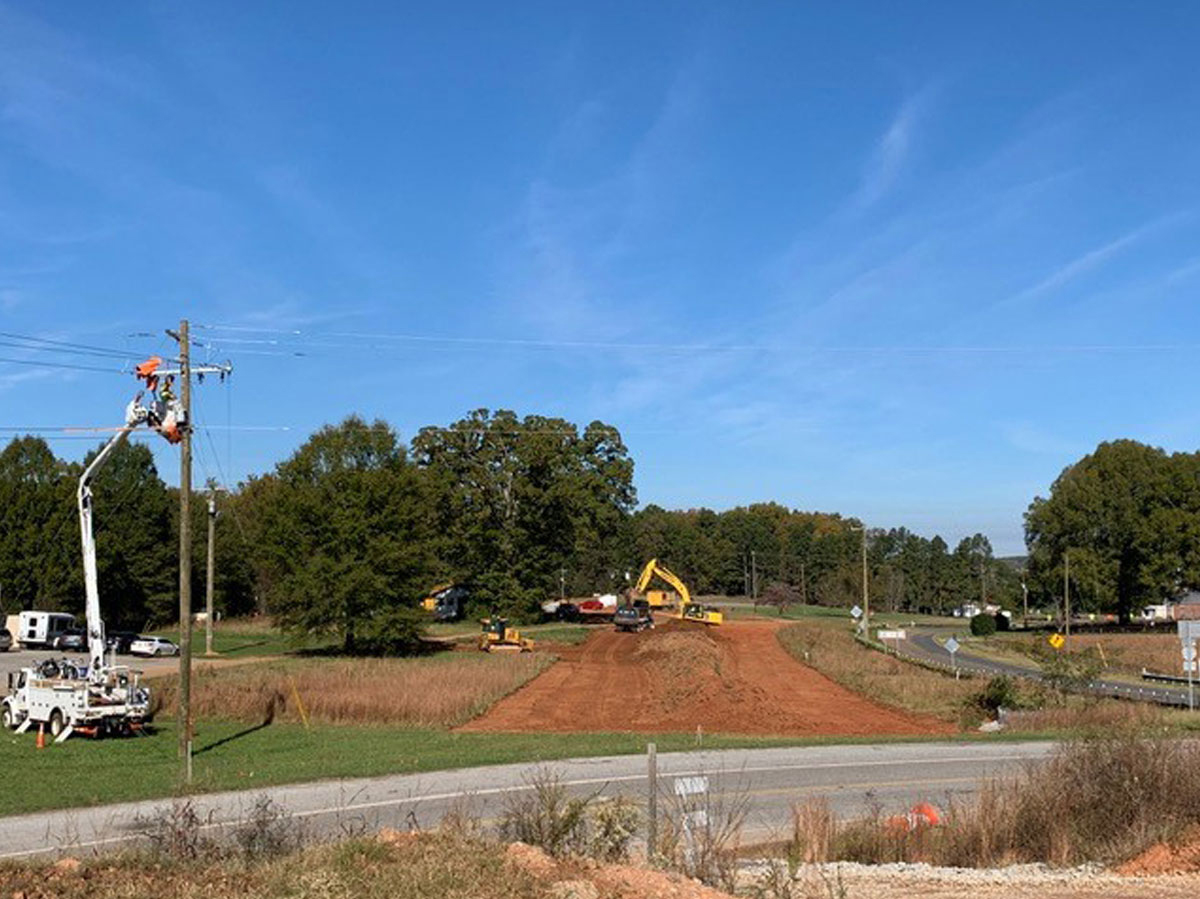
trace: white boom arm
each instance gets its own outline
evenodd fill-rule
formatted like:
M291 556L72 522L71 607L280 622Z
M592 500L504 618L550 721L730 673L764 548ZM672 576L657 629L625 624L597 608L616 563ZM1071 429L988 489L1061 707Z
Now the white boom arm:
M148 411L135 399L126 409L126 425L111 438L87 467L80 478L77 494L81 531L86 601L87 636L89 651L89 678L96 683L104 680L105 629L101 614L93 523L93 513L91 483L97 472L109 458L113 450L128 438L129 433L138 425L146 421Z

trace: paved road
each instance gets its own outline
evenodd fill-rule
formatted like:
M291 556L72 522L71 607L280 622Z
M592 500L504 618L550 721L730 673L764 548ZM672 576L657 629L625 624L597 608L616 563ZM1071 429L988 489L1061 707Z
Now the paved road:
M1082 689L1096 694L1173 706L1188 706L1189 700L1187 688L1156 684L1136 685L1117 680L1095 679ZM957 667L968 672L987 675L1004 675L1039 679L1043 676L1038 668L988 658L959 649L955 654ZM910 656L931 664L947 667L951 664L951 657L947 650L929 633L912 632L901 647L900 654Z
M862 814L876 801L888 812L903 812L922 799L942 805L948 797L972 794L982 778L1046 756L1054 746L1049 743L943 743L834 746L661 754L659 760L660 808L671 808L671 788L677 775L708 775L712 812L745 796L750 804L744 836L757 841L787 832L793 803L822 795L840 816ZM211 831L237 825L263 791L319 834L332 835L374 830L380 827L434 826L453 808L481 821L493 822L511 800L527 790L536 766L520 764L431 773L295 785L256 791L211 794L195 798L196 810ZM138 839L138 820L170 804L156 801L0 818L0 859L61 852L90 854L129 846ZM557 762L547 765L573 793L627 794L643 800L647 790L646 757L608 757Z

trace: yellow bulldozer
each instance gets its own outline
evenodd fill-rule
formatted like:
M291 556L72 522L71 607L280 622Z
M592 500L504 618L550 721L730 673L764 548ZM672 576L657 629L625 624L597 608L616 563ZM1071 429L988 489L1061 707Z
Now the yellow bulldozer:
M651 609L668 609L675 605L675 600L670 592L659 590L646 590L651 581L656 575L673 588L678 599L678 607L676 616L682 620L693 621L710 625L720 625L723 621L723 612L692 602L689 590L682 580L659 562L657 558L653 558L644 567L634 588L636 594L645 597Z
M534 643L532 639L522 637L517 629L509 626L506 618L496 617L482 619L482 630L478 642L479 650L487 652L529 652L533 650Z

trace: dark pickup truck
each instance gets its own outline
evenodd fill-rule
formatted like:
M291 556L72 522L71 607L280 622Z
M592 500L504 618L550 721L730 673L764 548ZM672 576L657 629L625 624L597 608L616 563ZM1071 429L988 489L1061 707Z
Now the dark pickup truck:
M648 606L644 603L620 605L615 611L613 615L615 630L629 632L637 632L654 626L653 619Z

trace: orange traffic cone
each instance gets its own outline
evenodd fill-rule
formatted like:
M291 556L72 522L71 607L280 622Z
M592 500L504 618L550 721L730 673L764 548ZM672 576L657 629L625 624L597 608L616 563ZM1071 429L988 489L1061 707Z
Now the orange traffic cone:
M36 741L36 749L45 749L45 739L44 724L39 723L38 731Z

